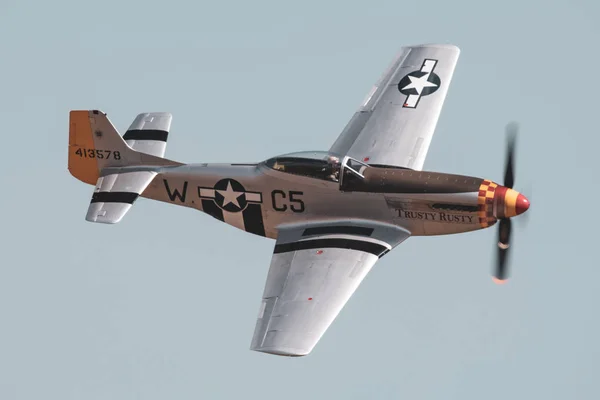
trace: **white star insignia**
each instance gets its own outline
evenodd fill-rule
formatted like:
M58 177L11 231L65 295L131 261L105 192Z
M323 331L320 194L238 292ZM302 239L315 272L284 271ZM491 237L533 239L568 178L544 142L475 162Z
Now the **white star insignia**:
M234 191L231 185L231 183L229 180L228 185L226 190L218 190L216 191L224 197L224 198L222 206L224 207L230 203L234 204L237 208L240 208L240 205L237 199L242 195L245 193L241 192L238 192Z
M429 72L421 77L416 77L409 75L408 76L411 82L409 84L402 88L402 90L412 89L416 90L418 95L420 95L425 87L437 87L438 85L427 80L431 74Z

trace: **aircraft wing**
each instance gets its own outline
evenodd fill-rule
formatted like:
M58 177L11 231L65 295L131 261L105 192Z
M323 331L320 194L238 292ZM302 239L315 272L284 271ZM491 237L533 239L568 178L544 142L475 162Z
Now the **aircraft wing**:
M283 356L301 356L309 354L378 259L409 237L410 233L396 226L370 222L327 221L329 222L280 227L267 279L251 346L252 350Z
M369 94L330 149L331 152L350 157L374 165L396 166L418 170L422 169L447 92L456 66L460 51L457 46L432 44L415 46L403 47L400 53Z

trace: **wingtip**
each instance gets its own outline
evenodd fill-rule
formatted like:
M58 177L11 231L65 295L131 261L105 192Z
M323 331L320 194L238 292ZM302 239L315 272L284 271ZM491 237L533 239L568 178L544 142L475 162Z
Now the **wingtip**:
M267 354L279 356L284 357L292 357L294 358L307 356L311 352L300 351L296 349L284 348L263 348L251 347L250 350Z

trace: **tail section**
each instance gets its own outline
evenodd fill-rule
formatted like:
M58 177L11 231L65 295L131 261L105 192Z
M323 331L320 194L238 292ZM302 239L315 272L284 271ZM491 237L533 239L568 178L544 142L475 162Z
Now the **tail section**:
M71 174L78 179L88 184L95 185L103 168L112 167L122 167L139 165L150 166L169 166L182 164L131 149L127 144L107 117L105 113L97 110L77 110L70 112L69 145L68 168Z
M68 169L73 176L82 181L95 186L86 219L91 222L107 223L111 224L119 222L163 167L184 165L183 164L133 149L123 139L104 113L97 111L79 110L70 112ZM147 136L139 149L146 149L149 153L164 154L164 146L148 146ZM163 124L158 127L169 127L170 117L167 125Z
M69 145L69 153L68 168L73 176L86 183L95 185L99 177L100 170L107 166L115 167L128 165L137 161L132 149L128 147L115 128L104 113L96 110L92 111L71 111L70 116Z

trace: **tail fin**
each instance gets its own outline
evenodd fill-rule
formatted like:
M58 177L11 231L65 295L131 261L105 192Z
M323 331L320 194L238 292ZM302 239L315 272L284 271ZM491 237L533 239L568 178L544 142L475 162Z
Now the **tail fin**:
M86 183L93 185L97 184L101 169L109 167L122 167L140 165L169 166L182 164L151 155L138 152L129 147L104 113L97 110L76 110L70 112L69 146L68 169L73 176Z

